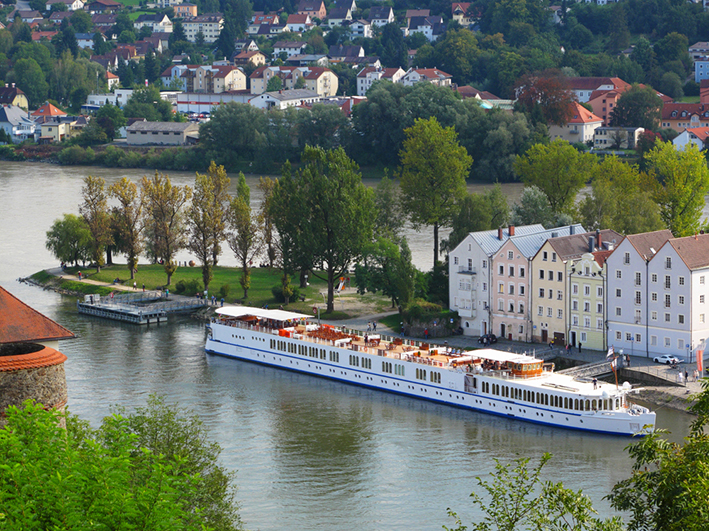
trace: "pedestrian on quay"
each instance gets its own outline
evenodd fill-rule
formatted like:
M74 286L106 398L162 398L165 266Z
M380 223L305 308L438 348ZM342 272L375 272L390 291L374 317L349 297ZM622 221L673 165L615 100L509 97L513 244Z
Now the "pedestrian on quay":
M428 340L428 335L429 333L427 328L425 328L424 331L424 339L427 340Z
M222 296L221 301L221 307L225 306L224 305L224 299Z
M372 323L373 331L376 332L377 325L376 321L372 321Z
M685 381L688 382L689 382L689 374L687 370L685 368L685 375L684 373Z
M582 344L583 343L579 342L578 347L578 352L581 353L582 348Z
M134 280L133 285L133 289L136 290L137 288L137 284Z
M553 342L550 341L549 344L550 351L554 350L553 349Z
M372 326L371 321L368 321L367 327L367 331L370 332L372 330Z
M145 285L143 282L142 287L142 291L145 292Z
M78 275L79 281L83 280L82 279L82 274L79 270Z
M404 331L405 331L404 327L404 323L402 321L400 324L400 336L403 337L404 337Z

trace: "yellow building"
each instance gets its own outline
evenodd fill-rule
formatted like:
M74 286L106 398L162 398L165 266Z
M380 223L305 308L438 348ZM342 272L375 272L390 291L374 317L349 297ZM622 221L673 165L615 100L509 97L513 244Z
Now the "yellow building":
M0 105L6 106L9 105L13 105L21 108L27 110L29 107L27 98L23 91L16 87L14 82L11 86L6 83L4 87L0 87Z
M603 350L605 346L605 258L622 239L620 234L610 229L547 239L532 260L531 283L531 305L533 341L545 343L553 342L557 346L571 345L576 346L580 343L592 349Z

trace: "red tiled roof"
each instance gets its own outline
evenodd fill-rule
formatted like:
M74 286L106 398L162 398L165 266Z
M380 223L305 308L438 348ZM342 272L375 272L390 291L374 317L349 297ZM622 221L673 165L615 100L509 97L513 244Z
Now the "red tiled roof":
M704 126L706 127L701 127L686 129L685 130L694 135L704 143L706 143L709 136L709 126Z
M0 356L0 372L5 372L32 369L62 364L67 360L67 356L60 352L52 348L46 346L38 351L25 354L6 356Z
M603 122L603 119L597 116L577 102L574 102L571 104L574 108L572 118L566 123L576 123L574 124L584 123Z
M604 85L611 84L614 88L619 89L623 87L629 87L630 85L621 79L616 77L613 78L609 77L572 77L567 79L567 83L572 90L595 90Z
M673 238L671 231L667 229L662 230L631 235L625 236L642 256L651 259L662 246L669 240Z
M662 113L662 120L681 119L688 119L693 115L700 115L700 118L709 120L709 105L698 103L667 103L663 106ZM681 116L682 112L687 112L686 116ZM677 112L675 116L673 116L673 112Z
M43 106L31 113L32 116L65 116L68 114L61 110L52 104L48 102L43 105Z
M308 21L309 15L307 14L290 14L287 20L287 24L304 24Z
M709 266L709 234L701 234L697 235L672 239L668 242L676 251L690 270L699 269Z
M73 333L30 307L0 286L0 344L6 343L31 342L65 339L76 337Z
M600 267L603 267L604 264L607 259L613 252L613 250L603 250L601 251L596 251L592 253L596 262L597 262Z
M424 76L430 79L452 78L453 76L438 69L432 68L420 68L418 69L414 69L415 72L422 76Z

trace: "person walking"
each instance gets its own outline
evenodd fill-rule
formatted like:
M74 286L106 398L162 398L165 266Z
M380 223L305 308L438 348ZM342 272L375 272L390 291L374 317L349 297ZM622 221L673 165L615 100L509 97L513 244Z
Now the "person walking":
M134 280L133 285L133 289L136 290L137 288L137 284Z
M582 344L583 343L579 342L578 347L578 352L581 353L582 348Z
M376 321L373 321L372 323L373 331L376 332L377 325Z
M142 287L142 291L145 292L145 285L143 282Z

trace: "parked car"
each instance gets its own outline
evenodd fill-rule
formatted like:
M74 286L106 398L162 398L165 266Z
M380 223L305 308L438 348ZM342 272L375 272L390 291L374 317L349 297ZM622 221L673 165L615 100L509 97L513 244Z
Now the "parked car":
M672 355L660 355L662 356L652 358L655 363L661 363L669 365L680 363L682 363L685 361Z
M488 344L492 344L497 342L497 338L495 334L484 334L486 335L481 335L478 340L479 343L483 344L487 343Z

